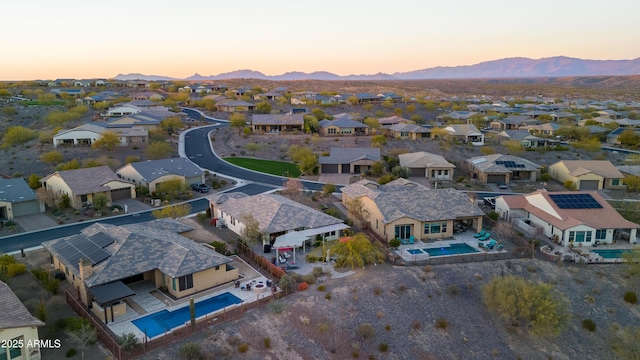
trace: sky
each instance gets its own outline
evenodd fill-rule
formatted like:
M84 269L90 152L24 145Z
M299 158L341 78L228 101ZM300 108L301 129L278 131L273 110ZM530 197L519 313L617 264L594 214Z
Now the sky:
M0 80L26 80L68 78L111 78L119 74L137 73L185 78L197 73L207 76L243 69L259 71L267 75L277 75L291 71L328 71L341 75L403 72L439 66L457 66L510 57L545 58L559 55L587 59L632 59L640 57L640 2L636 0L553 0L524 1L486 0L431 1L329 0L317 1L261 0L225 1L190 0L172 1L125 0L95 1L65 0L31 0L27 2L10 1L2 5L2 35L0 39Z

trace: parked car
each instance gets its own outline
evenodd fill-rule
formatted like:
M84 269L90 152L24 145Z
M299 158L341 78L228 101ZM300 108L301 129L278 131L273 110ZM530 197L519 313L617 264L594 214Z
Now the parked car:
M210 187L203 183L195 183L191 185L191 188L195 191L202 192L200 193L205 193L209 192L210 188Z
M500 182L496 185L498 185L499 189L506 189L508 188L506 183L502 182Z

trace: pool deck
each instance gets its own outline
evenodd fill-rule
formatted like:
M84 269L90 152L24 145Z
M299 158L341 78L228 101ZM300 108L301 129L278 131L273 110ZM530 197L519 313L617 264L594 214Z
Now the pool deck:
M395 253L400 255L405 262L418 262L428 260L432 258L428 253L412 254L408 252L408 250L445 247L454 244L464 243L477 250L479 252L475 253L456 254L441 256L437 256L437 258L458 256L483 255L487 253L507 253L505 249L498 251L494 246L494 250L489 250L479 247L479 243L478 239L474 238L475 232L468 230L468 231L456 234L454 234L453 239L449 238L442 240L427 240L429 241L415 240L415 244L403 245L399 246Z
M597 251L602 250L606 251L615 250L629 250L633 248L630 244L626 243L615 244L602 244L595 248L591 246L575 247L572 249L558 245L549 250L549 247L541 247L541 252L550 256L560 257L565 261L570 261L582 263L600 264L605 263L623 263L625 260L621 258L605 258L598 254Z
M151 281L146 281L128 286L137 294L125 301L127 303L126 314L116 319L116 321L107 325L116 335L120 335L128 333L133 333L142 341L145 336L143 332L134 325L132 321L156 312L164 310L172 311L189 305L191 297L197 302L228 292L239 298L245 303L250 303L257 300L272 295L268 287L265 292L260 293L241 289L248 283L256 283L261 282L266 283L267 279L237 256L232 256L233 261L232 265L238 268L239 273L243 276L240 280L242 286L237 289L233 283L224 284L198 293L187 297L175 300L165 295L155 287ZM221 309L216 312L206 315L210 317L214 314L223 310ZM239 304L235 304L228 307L231 308L239 306ZM163 336L163 334L157 336Z

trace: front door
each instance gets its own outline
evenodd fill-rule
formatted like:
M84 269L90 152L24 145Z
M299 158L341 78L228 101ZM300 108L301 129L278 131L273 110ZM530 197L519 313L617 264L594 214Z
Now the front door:
M411 235L411 225L396 225L395 228L395 237L399 239L408 239Z

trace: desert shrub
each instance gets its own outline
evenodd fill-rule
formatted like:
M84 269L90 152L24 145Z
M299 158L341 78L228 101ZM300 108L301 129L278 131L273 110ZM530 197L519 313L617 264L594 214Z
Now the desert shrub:
M412 322L412 328L418 330L421 328L421 323L417 320L414 319Z
M36 306L36 317L40 320L44 322L46 322L47 315L47 311L46 304L44 300L41 300Z
M313 255L309 254L307 255L306 256L306 261L309 263L314 263L320 260L319 259L319 258Z
M563 184L563 185L565 188L565 189L573 191L574 190L576 190L576 185L573 181L569 180L566 180Z
M190 342L180 347L179 352L179 358L182 360L197 360L201 358L202 354L202 350L199 343Z
M425 273L428 273L432 271L432 266L430 265L426 265L422 268Z
M263 340L263 344L265 348L270 348L271 344L271 341L269 337L265 337Z
M330 300L332 296L331 297L331 293L327 293L326 292L325 297L326 300Z
M448 293L453 296L458 295L460 291L460 290L457 285L453 284L452 284L447 287L447 293Z
M302 276L302 281L307 283L308 284L315 284L316 282L316 277L312 274L306 274Z
M323 275L324 273L324 271L322 267L314 267L312 273L316 278Z
M379 287L375 287L373 290L374 294L376 295L380 295L382 293L382 289Z
M303 282L299 284L298 289L300 291L304 291L308 289L308 284L305 282Z
M269 304L269 310L273 312L273 313L280 314L284 311L284 303L280 301L274 301Z
M364 324L359 325L356 331L359 336L363 339L366 340L374 337L376 333L375 329L371 324L367 323L362 323Z
M391 327L388 323L386 326L385 324L385 329L386 331L390 331L391 329Z
M388 351L389 346L388 345L387 343L381 342L378 347L380 352L381 352L385 353L384 352Z
M325 291L326 289L325 285L319 285L317 288L318 291Z
M444 318L441 317L436 320L435 327L442 330L447 330L449 325L448 320Z
M66 353L65 357L68 358L74 357L75 356L77 352L74 348L70 348Z
M247 352L249 348L249 344L245 343L241 343L243 344L238 345L238 351L239 353L243 353ZM245 129L247 129L246 127Z
M624 294L624 300L628 303L632 304L636 304L637 302L637 295L633 292L629 291Z
M499 213L498 213L495 211L491 211L490 213L489 211L488 217L493 220L496 221L497 221L499 217Z
M407 288L405 284L399 284L397 288L400 292L406 291Z
M138 343L138 339L134 333L128 333L120 335L116 339L122 350L127 351L133 350Z
M227 252L226 247L226 243L217 241L214 241L209 244L214 247L215 251L219 253L224 255Z
M596 324L593 320L589 319L586 319L582 321L582 326L583 328L589 330L587 331L594 332L596 329Z
M401 245L401 241L399 239L395 238L390 240L389 241L389 245L390 247L395 249L399 247Z
M546 182L550 180L551 179L551 175L548 173L544 173L543 175L542 173L540 178L541 180Z

